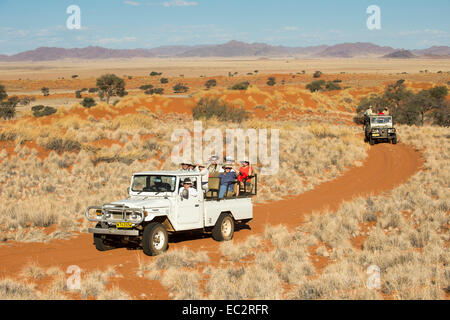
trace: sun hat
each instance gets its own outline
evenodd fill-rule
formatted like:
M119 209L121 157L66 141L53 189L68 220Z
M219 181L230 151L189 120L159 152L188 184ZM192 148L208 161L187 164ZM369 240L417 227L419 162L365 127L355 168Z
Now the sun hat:
M192 185L192 180L191 182L190 178L186 178L183 182L183 184L188 184Z

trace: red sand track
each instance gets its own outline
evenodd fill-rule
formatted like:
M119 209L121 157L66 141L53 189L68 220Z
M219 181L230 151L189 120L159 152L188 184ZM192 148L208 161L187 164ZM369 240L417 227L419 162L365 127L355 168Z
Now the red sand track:
M362 167L351 168L335 180L321 184L311 191L281 201L255 206L254 219L250 224L251 230L247 229L241 230L235 233L235 239L240 240L244 239L249 235L262 232L267 224L284 224L292 228L302 223L305 217L315 211L320 211L325 209L336 210L342 202L351 200L356 197L382 193L388 191L405 182L422 167L422 160L420 154L411 147L403 144L395 145L381 144L372 147ZM141 294L145 293L147 299L168 299L167 293L158 281L151 281L137 276L138 261L149 263L154 258L145 256L140 250L135 251L124 249L119 249L103 253L96 251L92 243L92 235L83 234L74 239L54 241L48 244L34 243L12 243L0 246L0 278L7 276L15 276L28 262L35 262L45 268L53 266L59 266L64 269L71 265L78 265L85 271L91 271L97 269L105 270L107 266L119 266L116 270L125 277L112 281L135 298L141 298ZM178 237L170 242L170 250L186 247L193 250L203 250L208 251L212 260L217 262L220 258L219 245L209 237Z

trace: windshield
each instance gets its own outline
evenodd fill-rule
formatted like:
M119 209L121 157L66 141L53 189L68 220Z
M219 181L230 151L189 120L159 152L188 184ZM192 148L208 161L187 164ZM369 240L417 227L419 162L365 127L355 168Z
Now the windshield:
M138 175L133 177L132 190L134 192L174 192L176 187L176 176L148 175Z
M373 117L372 120L372 124L391 124L392 122L392 117Z

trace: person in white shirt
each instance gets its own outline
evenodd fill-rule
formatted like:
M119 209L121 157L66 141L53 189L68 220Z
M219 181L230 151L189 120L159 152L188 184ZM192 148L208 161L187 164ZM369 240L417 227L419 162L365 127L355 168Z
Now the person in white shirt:
M192 187L192 183L190 179L191 178L186 178L183 182L183 186L180 190L179 193L180 197L182 195L184 190L187 190L189 194L189 198L193 197L197 197L198 195L198 193L196 189Z
M208 185L209 179L209 172L205 165L203 164L199 164L197 167L202 176L201 178L202 184L202 188L206 193L209 189Z

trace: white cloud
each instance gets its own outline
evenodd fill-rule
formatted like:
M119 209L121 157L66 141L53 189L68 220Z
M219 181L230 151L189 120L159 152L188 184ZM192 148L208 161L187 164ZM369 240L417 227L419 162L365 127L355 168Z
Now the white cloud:
M192 6L196 6L200 3L194 1L176 0L172 0L170 1L166 1L161 4L165 7L179 7Z
M284 27L284 30L287 31L295 31L299 30L299 28L294 26L288 26Z
M140 6L141 4L141 3L133 1L124 1L124 5L125 4L133 6Z

